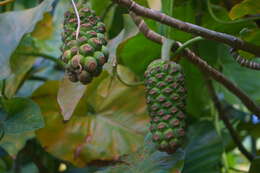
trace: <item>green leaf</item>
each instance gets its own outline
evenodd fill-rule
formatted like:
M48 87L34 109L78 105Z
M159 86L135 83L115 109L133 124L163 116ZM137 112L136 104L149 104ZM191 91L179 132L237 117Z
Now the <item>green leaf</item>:
M257 27L254 21L242 22L241 23L227 24L219 23L219 22L214 20L211 15L207 12L206 11L205 15L203 10L203 15L201 18L201 26L212 30L229 34L239 36L240 31L246 28L257 28ZM213 8L215 16L221 20L224 21L232 21L228 15L228 11L223 7L220 5L214 5L214 8Z
M79 103L70 120L66 123L64 123L58 104L56 100L58 87L58 82L52 81L47 83L41 87L34 93L33 98L40 106L43 112L46 125L45 127L37 131L37 137L43 147L44 148L58 158L72 162L73 164L81 167L94 161L102 160L105 161L118 160L120 156L136 151L143 142L143 136L147 129L148 118L145 105L144 89L143 86L131 88L125 86L114 78L109 77L107 73L103 72L101 76L97 78L88 86L85 94Z
M35 62L36 58L32 56L29 56L21 55L21 52L24 52L29 51L27 52L37 51L37 49L35 45L35 39L28 35L26 35L21 41L19 45L15 51L12 55L10 59L10 66L12 70L13 73L6 79L6 84L5 95L9 98L13 97L17 92L21 85L24 81L27 76L28 72L31 68Z
M27 132L16 134L5 134L3 138L0 142L0 146L4 148L11 156L15 157L19 151L23 148L26 143L27 140L34 137L35 136L34 132L30 131L28 132Z
M143 34L138 34L138 35L130 39L119 47L118 50L117 54L119 59L121 63L129 68L136 74L141 78L143 78L143 76L144 72L149 64L155 59L160 57L161 51L161 46L149 40L147 40ZM141 46L135 46L137 45L143 45Z
M225 49L223 46L222 52L223 50L223 55L226 54L220 59L223 67L223 72L225 76L229 76L227 77L232 81L247 94L253 99L255 100L259 100L260 98L260 91L255 88L260 88L260 81L258 80L254 80L260 77L260 72L245 68L246 67L241 67L233 58L230 54L227 47ZM228 93L224 91L225 95L225 99L234 97L232 93L228 95ZM235 104L241 104L241 102L239 101L235 101L235 99L230 99L230 103Z
M59 2L56 7L51 20L50 19L44 22L44 25L46 25L50 28L54 28L51 31L46 29L46 27L41 27L43 28L37 27L41 30L39 31L38 32L36 27L34 33L43 32L46 36L50 35L51 36L45 39L39 39L39 37L36 38L38 38L36 41L36 45L39 50L39 52L54 56L55 57L60 57L61 53L60 49L59 49L62 44L61 33L63 32L63 28L64 14L71 6L71 2L69 1L59 1Z
M164 152L157 151L154 144L152 142L152 137L151 133L148 133L145 140L143 145L138 151L138 152L133 153L124 158L123 157L123 162L128 164L123 164L113 167L106 169L107 170L96 172L99 173L123 173L121 172L128 173L176 173L181 172L183 168L185 155L185 151L184 151L180 149L175 153L170 155Z
M104 10L106 10L107 6L112 2L109 0L90 0L91 5L94 11L95 10L97 14L97 15L101 15Z
M185 76L185 85L188 91L187 98L187 102L186 111L191 115L196 117L207 116L211 116L209 108L211 101L210 97L208 93L208 89L207 89L204 75L198 68L189 62L185 59L181 60L181 64L183 68Z
M58 93L58 102L61 108L64 120L69 120L71 117L77 105L81 98L84 94L86 87L85 85L81 85L80 83L73 83L66 77L64 77L61 81Z
M260 29L258 28L249 30L248 31L246 34L242 35L242 38L247 41L256 45L260 45Z
M222 140L218 135L213 125L208 121L203 121L196 124L190 128L188 134L187 134L189 142L185 150L186 152L186 156L183 173L196 173L194 172L203 173L219 173L220 171L220 167L219 165L221 161L221 156L223 151L223 147Z
M195 11L194 7L192 3L192 1L186 1L180 6L175 6L173 10L173 17L174 17L185 22L195 23ZM188 33L181 31L177 29L171 29L171 33L170 38L175 40L183 42L188 40L192 38L192 35Z
M24 34L32 32L36 23L41 19L44 13L45 12L49 10L53 1L54 0L45 0L38 6L34 8L27 10L21 11L17 11L0 14L0 26L1 24L0 33L0 39L1 37L0 46L0 79L6 78L11 72L9 64L9 60L12 53L18 45Z
M258 173L260 169L260 157L256 157L252 162L250 168L249 173Z
M108 47L110 52L110 57L115 58L117 55L117 51L118 47L132 37L133 37L139 32L137 27L136 26L129 15L125 15L124 18L124 29L113 39L108 43Z
M241 122L238 127L238 129L239 131L246 130L248 134L249 132L250 136L257 138L259 138L260 136L260 126L259 122L258 124L255 124L251 122Z
M119 63L120 63L126 66L130 69L141 78L143 78L143 74L146 69L146 68L151 61L155 59L160 57L161 53L161 46L147 39L142 33L138 34L138 29L134 23L133 27L132 25L124 28L132 28L132 30L136 32L126 39L122 40L124 41L119 41L119 45L117 47L117 55L116 53ZM147 21L147 25L148 23L150 27L155 27L155 22L153 21ZM120 38L120 35L118 35L117 38ZM112 41L110 45L113 45ZM138 45L143 45L141 46L136 46Z
M259 14L260 12L260 0L244 0L244 1L234 6L229 13L229 15L233 20L239 18L240 18L246 15L250 15Z
M44 122L41 113L40 109L37 104L32 101L32 100L24 98L14 98L12 99L6 100L3 102L5 110L3 110L3 107L0 109L2 113L1 114L1 124L4 132L4 136L2 140L0 142L0 146L4 148L7 152L13 156L15 156L22 148L25 144L27 140L28 139L33 137L34 135L34 130L41 128L44 126Z
M43 119L41 115L41 111L38 105L31 100L30 99L22 98L13 98L4 101L4 110L6 113L5 115L1 115L5 117L4 121L2 122L4 127L5 134L12 134L21 133L29 131L32 131L43 127L44 126Z

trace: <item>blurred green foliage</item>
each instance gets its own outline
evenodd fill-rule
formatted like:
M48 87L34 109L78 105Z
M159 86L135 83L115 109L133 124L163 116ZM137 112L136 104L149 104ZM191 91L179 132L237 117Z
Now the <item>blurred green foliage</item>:
M177 172L190 173L215 173L222 172L237 173L239 169L245 172L259 173L259 157L250 164L237 149L221 120L216 119L217 113L209 95L204 73L199 69L183 58L179 62L184 70L188 92L187 107L186 106L188 130L186 143L173 156L155 150L148 129L149 120L144 98L144 86L130 87L124 86L115 76L113 72L113 63L116 58L120 66L120 75L127 81L142 81L144 72L149 63L161 56L161 46L147 39L137 28L127 13L127 10L115 4L110 0L88 0L90 5L103 19L107 27L107 34L110 57L109 62L105 66L103 74L86 87L68 82L64 77L64 71L57 64L44 58L45 54L59 59L61 53L59 49L62 43L61 38L63 14L71 5L69 0L16 0L4 6L0 6L0 107L0 173L54 173L58 172L75 173L173 173ZM234 35L254 44L260 45L259 21L250 21L233 24L223 24L215 20L207 10L207 0L135 0L143 6L162 10L175 18L217 31ZM259 72L243 68L236 63L231 56L225 44L204 40L189 47L212 66L224 74L259 104L260 100L260 92ZM218 96L228 112L229 118L247 149L257 155L259 151L257 144L259 136L259 120L251 114L236 97L219 84L214 82L214 86ZM220 20L229 21L242 18L248 15L259 15L260 9L260 0L211 0L213 12ZM144 18L148 25L155 31L177 41L184 42L195 36L172 28L166 27L152 20ZM68 122L63 122L63 116L73 116ZM248 58L253 59L252 55L242 52ZM41 56L27 55L31 53L41 54Z

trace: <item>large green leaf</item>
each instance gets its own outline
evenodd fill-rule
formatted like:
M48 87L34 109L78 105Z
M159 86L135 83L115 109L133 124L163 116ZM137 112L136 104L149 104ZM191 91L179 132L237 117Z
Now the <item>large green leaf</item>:
M128 164L123 164L115 166L116 167L111 167L102 171L96 172L99 173L151 173L176 173L181 172L183 168L185 155L185 151L181 150L177 150L177 152L173 154L170 155L164 152L157 151L154 144L152 142L152 137L151 133L148 133L144 142L143 146L135 153L133 153L124 158L123 157L123 162Z
M126 15L124 17L124 29L114 38L108 43L108 46L110 54L110 59L116 58L117 56L117 50L120 46L122 44L125 42L126 42L131 38L138 34L138 29L135 25L130 16Z
M195 14L195 9L192 3L192 1L186 1L180 6L175 6L173 10L173 17L174 17L181 20L185 22L194 23L195 23L195 17L194 12ZM170 33L171 39L172 39L183 42L183 41L187 41L188 39L192 38L192 35L188 33L181 31L177 29L171 29L171 35Z
M187 60L183 59L181 63L185 74L185 85L188 91L187 98L187 102L186 111L191 115L196 116L194 117L205 116L211 116L209 106L211 101L208 93L208 89L207 89L204 75L199 69L189 62Z
M0 146L4 148L10 154L14 156L24 145L27 139L28 139L34 136L34 130L41 128L44 126L44 122L41 113L40 109L37 104L32 101L32 100L24 98L15 98L4 101L4 109L2 106L1 115L1 127L4 132L4 136L2 140L0 142Z
M234 6L231 10L229 14L229 16L233 19L241 18L242 17L246 15L250 15L251 13L251 15L258 14L260 13L260 0L244 0L244 1Z
M23 148L26 143L27 140L33 138L35 135L33 131L28 131L30 132L26 132L17 134L6 134L0 142L0 146L4 148L11 156L15 157L19 151Z
M100 14L104 13L105 10L108 10L106 9L111 2L110 0L90 0L92 7L95 11L96 11L97 15L102 15Z
M71 162L78 166L83 166L93 161L104 160L118 160L122 155L136 151L143 142L143 133L147 130L146 123L148 119L146 111L143 87L138 87L130 88L125 86L115 79L110 77L104 72L101 76L96 79L88 86L85 94L79 103L71 119L66 123L64 123L58 104L56 100L59 83L54 81L48 82L37 90L33 96L33 98L40 106L43 112L46 124L45 128L41 129L37 132L37 138L45 149L57 157Z
M3 101L4 108L3 106L2 110L3 109L5 113L0 115L4 117L2 122L5 134L12 134L21 133L29 131L32 131L43 127L44 126L43 119L41 115L41 111L38 105L31 100L26 98L14 98Z
M223 150L223 146L222 142L221 137L219 137L214 127L210 122L206 121L202 121L202 122L196 124L190 128L188 134L187 134L189 142L185 150L186 152L186 156L183 173L210 173L219 173L220 171L220 167L219 165L221 161L221 157Z
M24 34L32 32L36 23L40 20L45 12L50 9L53 0L46 0L43 2L38 6L34 8L28 10L11 12L7 13L0 14L0 26L1 24L0 33L0 39L1 37L0 46L0 79L6 78L11 72L9 65L9 59L12 53L18 45L21 39L24 35Z
M147 67L151 61L157 58L160 58L160 47L159 45L148 40L141 34L138 35L130 39L126 42L121 44L117 51L118 58L120 58L120 62L131 69L135 73L142 78L143 78L143 74ZM143 45L141 46L135 46L137 45Z
M220 138L215 130L213 125L208 121L201 121L191 126L187 134L188 140L186 147L182 147L185 149L179 149L176 153L169 155L166 153L157 151L155 147L149 134L148 134L143 147L135 153L131 154L122 160L128 164L122 164L97 173L122 173L120 172L129 173L176 173L180 172L187 173L220 173L220 166L222 151L223 151L221 138Z
M120 36L119 34L117 37L119 44L117 48L116 56L118 57L119 62L128 67L136 74L140 77L143 78L143 74L146 69L146 68L151 61L155 59L160 57L161 52L160 50L161 46L145 38L145 36L141 33L137 35L138 32L137 28L134 24L126 27L129 31L132 28L133 31L137 31L137 32L136 32L126 39L119 40ZM148 21L148 23L151 27L155 27L155 22ZM142 46L137 46L137 45L141 45Z

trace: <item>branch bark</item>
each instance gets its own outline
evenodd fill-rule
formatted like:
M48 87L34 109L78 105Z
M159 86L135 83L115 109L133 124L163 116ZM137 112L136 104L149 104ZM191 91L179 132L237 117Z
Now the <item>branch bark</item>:
M255 55L256 56L260 57L260 46L255 45L248 42L244 41L241 39L228 34L218 32L207 29L200 26L185 22L179 20L152 9L146 8L138 4L131 0L112 0L122 6L127 8L135 13L140 16L147 17L149 18L170 26L176 28L185 32L191 33L195 35L201 36L209 40L212 40L224 43L236 49L240 49L251 53Z
M214 89L212 82L209 78L210 77L206 76L206 82L209 92L209 93L211 96L214 104L218 112L220 119L222 119L232 138L235 143L242 154L250 161L251 161L254 159L254 155L248 151L247 150L243 145L241 141L240 140L239 136L236 132L229 120L229 119L224 110L222 105L219 100Z
M242 66L250 69L256 70L260 70L260 63L252 61L253 60L249 60L242 57L235 49L231 48L230 52L236 62Z
M188 49L185 49L182 53L183 56L192 63L197 66L204 72L223 85L231 92L239 98L246 106L251 112L255 114L260 118L260 107L258 107L250 97L235 85L221 73L209 65L192 51ZM138 27L141 33L142 32L145 36L145 37L157 43L162 44L165 37L162 36L149 29L149 28L146 24L143 19L142 19L133 12L130 11L130 14L135 23ZM172 50L174 51L183 45L179 42L176 42Z

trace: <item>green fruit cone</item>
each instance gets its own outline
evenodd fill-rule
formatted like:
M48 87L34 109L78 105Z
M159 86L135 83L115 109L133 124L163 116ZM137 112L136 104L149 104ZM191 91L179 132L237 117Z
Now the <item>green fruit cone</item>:
M152 138L157 147L160 151L164 151L168 153L173 153L180 147L184 140L185 134L185 110L186 90L184 84L184 76L180 65L170 61L166 61L160 59L152 62L148 67L145 73L145 81L146 99L148 107L148 111L151 118L150 123L150 130L152 134Z
M87 84L92 81L93 77L97 77L101 73L103 65L107 62L108 58L108 51L106 46L107 42L104 34L106 30L105 28L105 24L101 21L100 17L96 16L95 12L90 9L86 4L77 4L79 14L81 21L81 25L78 40L76 40L77 18L72 8L64 14L65 18L63 28L64 26L64 31L62 34L62 38L63 44L61 48L62 54L61 58L64 63L68 64L66 71L69 73L66 73L72 82L77 82L79 81L83 84Z

